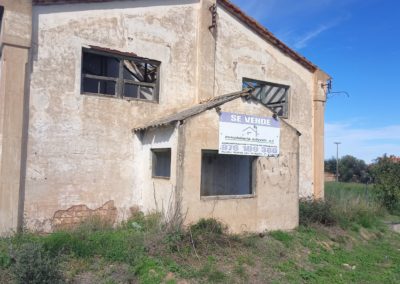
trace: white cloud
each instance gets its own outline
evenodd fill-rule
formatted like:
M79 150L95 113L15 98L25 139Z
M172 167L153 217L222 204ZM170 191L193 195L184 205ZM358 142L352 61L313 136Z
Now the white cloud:
M325 126L325 158L329 158L336 155L336 146L333 142L341 142L339 149L339 156L347 155L351 155L364 160L369 163L374 159L386 153L400 156L400 125L391 125L379 128L358 128L349 123L327 123Z
M316 37L323 32L332 27L332 26L321 25L316 29L311 31L306 34L301 38L294 43L293 45L296 49L300 49L306 47L309 41Z
M266 27L270 29L281 39L289 45L297 49L301 49L307 46L309 42L325 31L338 25L350 16L341 9L340 16L333 21L324 19L320 22L315 23L318 15L326 13L332 9L332 7L345 6L360 0L304 0L300 1L286 0L266 0L262 1L252 0L234 0L232 1L252 17L266 25ZM307 23L314 22L314 28L308 26L306 29Z

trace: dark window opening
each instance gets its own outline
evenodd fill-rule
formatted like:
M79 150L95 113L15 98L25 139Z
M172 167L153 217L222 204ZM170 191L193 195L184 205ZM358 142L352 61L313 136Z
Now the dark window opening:
M289 104L288 94L289 86L282 85L271 83L255 80L244 78L243 81L243 89L248 88L254 88L252 95L256 98L262 103L273 110L277 114L281 117L288 118L289 107L288 102Z
M256 157L250 156L228 155L220 154L216 151L206 150L202 152L201 177L201 196L216 196L249 195L253 193L252 188L252 164Z
M152 176L154 177L169 178L171 174L171 150L172 149L169 148L165 149L152 149Z
M83 91L89 93L93 93L107 95L115 96L116 92L116 82L114 81L103 79L105 80L101 79L88 78L84 77L86 78L83 78Z
M2 25L4 10L4 6L0 6L0 34L1 32Z
M109 53L96 51L88 49L83 49L82 62L82 84L81 88L83 93L87 93L101 95L130 99L136 99L150 101L158 101L159 72L160 62L144 58L134 57L124 57L120 55Z

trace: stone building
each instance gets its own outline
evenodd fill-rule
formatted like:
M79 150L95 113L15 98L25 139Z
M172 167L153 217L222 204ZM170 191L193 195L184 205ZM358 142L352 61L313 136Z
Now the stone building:
M325 84L329 76L289 47L227 0L129 0L125 1L97 0L2 0L1 4L0 117L0 232L5 233L25 225L31 229L45 232L76 223L93 214L98 214L116 221L129 217L132 207L146 212L161 211L167 216L177 209L186 216L185 223L191 223L202 217L214 217L226 223L234 232L291 229L298 225L298 197L310 196L323 199L323 159ZM227 114L241 115L279 125L279 155L228 155L219 153L221 138L221 117ZM256 123L250 124L247 135L257 134Z

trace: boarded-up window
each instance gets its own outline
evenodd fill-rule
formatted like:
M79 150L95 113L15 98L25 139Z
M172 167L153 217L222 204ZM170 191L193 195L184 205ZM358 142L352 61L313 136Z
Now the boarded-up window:
M105 96L109 96L128 99L134 99L152 101L158 101L159 70L160 62L144 58L136 57L128 57L120 54L116 54L90 49L83 49L82 60L82 93L89 94L95 94Z
M289 110L289 100L288 96L289 92L289 86L266 82L245 78L243 80L243 88L254 88L252 95L256 98L262 103L273 110L275 113L281 117L288 118Z
M165 149L152 149L152 176L154 177L169 178L171 173L171 151L170 147Z
M216 151L203 150L202 153L201 178L201 196L218 196L241 195L248 195L252 194L252 165L255 158L251 156L227 155L220 154Z

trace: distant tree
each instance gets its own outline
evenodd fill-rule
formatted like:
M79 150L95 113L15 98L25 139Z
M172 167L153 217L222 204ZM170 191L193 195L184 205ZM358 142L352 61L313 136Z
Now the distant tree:
M350 155L347 155L339 159L339 181L346 182L359 182L366 183L371 181L371 177L369 169L367 164L362 160L356 158ZM332 158L325 161L325 171L336 174L336 158L332 157Z
M325 160L325 172L334 173L336 173L336 158L333 157L327 160Z
M390 210L400 209L400 161L397 157L393 156L389 156L385 155L376 159L374 164L371 166L371 170L374 181L374 186L381 198L384 206Z

